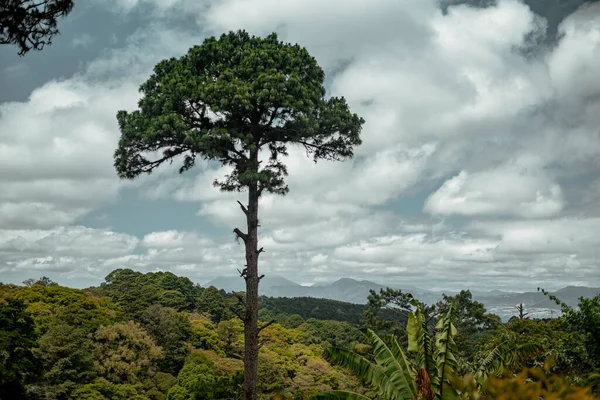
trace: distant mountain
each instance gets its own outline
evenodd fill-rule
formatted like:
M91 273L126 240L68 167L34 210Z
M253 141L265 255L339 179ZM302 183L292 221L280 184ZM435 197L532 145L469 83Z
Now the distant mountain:
M260 288L261 295L272 297L285 297L289 298L302 297L320 298L340 301L357 304L366 304L369 292L372 288L376 292L389 286L369 281L343 278L331 283L322 283L311 286L303 286L282 277L271 277L267 276L261 281ZM499 315L504 321L517 314L516 306L522 302L526 310L532 318L544 318L558 315L561 308L540 292L531 292L519 293L496 290L490 291L472 291L474 299L483 303L489 311ZM577 305L579 297L593 297L600 292L600 288L568 286L553 293L566 303L573 307ZM395 289L400 289L411 294L424 303L431 304L440 300L442 296L442 291L432 291L409 285L390 285ZM228 292L245 290L245 284L242 278L236 277L219 277L205 284L205 286L214 286ZM456 292L445 291L449 296Z
M238 291L245 291L245 283L244 279L238 276L232 277L218 277L204 284L204 287L214 286L219 289L223 289L227 292ZM302 286L285 278L278 276L265 276L260 283L261 294L262 294L273 289L279 288L302 287ZM282 295L277 297L283 297Z

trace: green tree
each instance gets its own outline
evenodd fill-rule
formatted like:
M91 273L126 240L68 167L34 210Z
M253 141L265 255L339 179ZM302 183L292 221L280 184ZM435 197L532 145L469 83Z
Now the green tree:
M188 354L188 348L186 342L192 338L192 331L190 323L187 317L177 312L175 309L163 307L159 305L152 305L141 315L141 323L143 327L150 335L156 344L163 349L163 357L158 363L160 370L176 375L183 365Z
M176 290L163 290L158 294L158 298L157 300L159 304L165 307L169 307L178 310L186 310L186 299L184 295L180 291Z
M513 352L503 352L512 358L503 360L503 364L510 364L510 370L521 370L528 367L542 367L548 359L553 358L554 362L549 370L557 374L581 381L586 372L591 370L590 360L587 354L583 336L578 332L573 331L563 318L557 318L545 320L540 320L514 317L507 325L499 325L493 335L479 341L475 355L475 360L480 361L495 348L503 348L507 350L512 347ZM501 366L496 362L498 373Z
M225 300L217 288L213 286L210 286L203 291L198 300L198 311L210 314L213 322L217 324L222 320L226 319L230 316L225 304Z
M40 389L46 399L59 399L68 398L73 388L78 385L90 383L97 377L97 373L93 351L92 342L88 337L88 332L84 329L61 323L51 324L45 335L40 338L39 347L36 352L43 365L44 371Z
M139 324L130 321L126 323L119 323L109 326L101 326L94 335L95 347L95 353L99 373L113 383L138 383L154 373L157 361L161 359L163 354L162 349L156 345L150 336Z
M45 45L50 45L53 36L59 33L56 21L58 17L65 16L70 13L73 7L73 0L0 0L0 44L6 44L17 45L19 49L19 55L23 55L32 49L38 50L42 50Z
M258 327L258 287L261 277L258 272L258 256L264 250L258 248L258 201L263 193L285 194L289 191L284 179L288 172L281 158L287 155L287 145L300 145L313 155L314 159L342 160L353 156L353 148L361 143L360 132L364 122L358 115L350 113L344 98L325 98L324 74L314 58L303 47L279 42L275 33L261 39L240 31L206 39L202 45L191 48L185 56L162 61L154 69L154 73L140 88L143 96L139 103L139 109L133 112L119 111L117 117L122 136L115 154L115 168L121 178L133 179L143 173L149 173L163 163L182 157L181 173L194 167L197 158L218 162L233 169L225 179L214 183L224 191L248 191L248 205L239 204L246 217L247 232L235 228L234 233L245 243L246 265L241 274L246 280L245 312L242 316L245 329L245 397L249 400L257 399ZM151 158L157 152L162 152L162 156Z
M30 287L34 285L40 285L46 287L54 286L58 286L58 284L49 278L45 276L40 277L42 278L36 279L31 278L24 281L23 282L24 285Z
M206 400L214 399L235 400L240 399L242 395L241 390L242 377L240 371L232 374L227 374L222 371L211 361L199 355L191 355L177 377L178 383L169 390L167 397L168 400L185 400L189 399Z
M40 371L39 364L32 350L37 344L37 335L33 319L26 311L26 306L21 300L9 299L3 302L0 298L0 399L25 399L25 385L36 380Z
M472 362L476 343L483 338L492 334L501 321L499 317L493 314L489 314L483 304L472 299L472 293L468 290L461 290L458 294L451 296L443 294L441 300L436 303L436 315L445 315L453 303L455 306L455 323L458 333L455 339L459 350L458 356L462 359L468 362Z
M185 277L179 277L170 272L152 272L144 274L130 269L116 269L105 277L105 281L99 287L90 289L96 295L109 297L125 311L126 316L137 320L145 309L151 305L157 303L167 307L172 307L180 311L193 311L197 301L203 290Z
M140 393L139 388L127 383L121 384L116 384L107 380L104 378L98 378L92 383L82 386L74 391L69 399L72 400L149 400L149 398Z
M571 308L562 308L566 321L578 331L582 333L585 337L585 344L591 359L592 359L596 368L600 368L600 294L590 299L583 297L579 299L577 311Z
M274 318L278 319L285 316L297 315L306 320L312 318L323 320L328 320L345 321L354 325L358 325L365 310L365 305L348 303L335 300L306 297L282 298L276 298L261 296L260 303L261 310L263 314L261 320L270 320ZM267 315L268 310L271 316Z
M407 321L408 315L412 308L410 302L413 298L411 294L397 289L388 288L380 290L379 294L371 288L366 308L363 313L362 323L380 335L391 335L399 338L401 342L405 342L406 336L405 326Z
M243 326L238 319L231 319L233 320L221 321L217 327L217 333L222 345L223 349L227 355L239 358L243 348Z
M217 333L215 324L209 319L203 315L197 314L193 314L189 316L192 332L192 336L189 343L197 349L212 350L221 355L225 355L223 350L221 348L221 344L218 333Z
M364 342L364 337L359 329L346 322L338 321L331 321L321 320L310 318L296 328L304 333L304 343L309 344L319 344L327 346L339 347L348 349L352 348L355 344Z
M43 335L53 324L62 323L70 326L84 329L89 333L93 332L101 325L110 324L117 316L117 307L108 299L99 298L83 290L69 288L56 285L46 286L36 284L30 287L16 286L6 292L5 296L22 300L27 306L27 311L31 313L39 332Z
M586 348L593 363L596 368L600 368L600 293L592 298L588 298L580 297L578 303L578 308L574 309L553 295L543 289L539 288L537 289L561 306L561 310L566 321L577 331L584 335Z

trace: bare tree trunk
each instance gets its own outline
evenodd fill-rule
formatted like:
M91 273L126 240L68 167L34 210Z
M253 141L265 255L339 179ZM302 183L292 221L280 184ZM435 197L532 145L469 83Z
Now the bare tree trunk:
M245 241L246 253L246 272L245 276L246 284L246 306L244 322L244 336L245 342L244 365L244 392L246 400L257 400L258 366L258 354L259 350L258 345L258 286L259 282L258 269L258 254L259 256L257 230L258 232L258 201L259 195L257 185L249 188L247 215L247 225L248 229L247 240Z
M258 274L258 258L263 249L258 250L258 202L260 194L258 182L255 181L248 185L248 206L238 202L246 217L247 227L247 234L236 228L233 232L245 243L246 267L240 274L246 281L246 290L245 299L239 298L244 304L246 312L237 314L244 322L244 396L246 400L257 400L258 368L258 355L259 351L258 338L260 330L258 326L258 286L261 279ZM250 151L250 162L254 164L254 168L258 173L258 151Z

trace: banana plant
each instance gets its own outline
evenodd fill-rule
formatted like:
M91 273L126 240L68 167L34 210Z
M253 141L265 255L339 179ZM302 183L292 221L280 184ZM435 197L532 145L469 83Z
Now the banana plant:
M391 346L387 345L379 336L369 329L364 329L363 333L370 343L373 349L374 362L354 352L336 348L330 348L325 351L325 355L330 361L350 370L375 389L380 399L391 400L452 400L459 397L450 384L450 378L454 373L456 366L456 345L453 338L456 334L456 329L453 324L454 314L454 303L450 308L449 312L439 320L435 328L435 335L430 334L421 303L413 299L412 304L415 308L409 315L407 330L408 336L408 346L407 351L414 354L414 362L410 362L396 340L392 337ZM332 391L318 394L312 398L323 400L336 400L343 399L352 400L369 398L360 394L347 391Z

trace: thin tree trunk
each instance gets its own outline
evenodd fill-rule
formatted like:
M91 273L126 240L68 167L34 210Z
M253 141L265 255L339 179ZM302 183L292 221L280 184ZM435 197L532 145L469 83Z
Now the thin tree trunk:
M259 196L258 185L254 184L249 187L248 205L247 212L247 240L245 241L246 255L246 272L245 276L246 282L246 306L244 324L245 352L244 355L244 392L246 400L257 400L258 367L258 335L259 331L258 326L258 285L260 279L258 275L258 258L259 254L257 233L258 229L258 200Z

